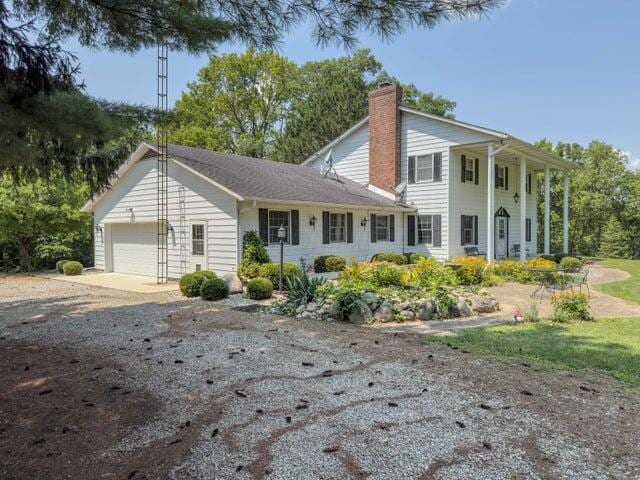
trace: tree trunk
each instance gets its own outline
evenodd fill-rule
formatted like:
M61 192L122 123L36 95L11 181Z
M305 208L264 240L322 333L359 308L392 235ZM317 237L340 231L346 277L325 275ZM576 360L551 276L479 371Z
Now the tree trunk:
M23 271L30 271L33 269L31 253L30 254L31 240L30 236L23 238L19 238L17 241L19 249L20 257L20 269Z

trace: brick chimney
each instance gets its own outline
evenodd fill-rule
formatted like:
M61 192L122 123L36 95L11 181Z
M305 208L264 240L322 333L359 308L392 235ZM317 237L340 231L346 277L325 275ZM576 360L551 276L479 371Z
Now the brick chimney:
M369 134L369 184L389 192L393 193L393 188L400 184L401 152L401 112L399 108L401 103L402 93L399 85L383 83L377 89L370 92L368 97L369 107L369 118L368 122Z

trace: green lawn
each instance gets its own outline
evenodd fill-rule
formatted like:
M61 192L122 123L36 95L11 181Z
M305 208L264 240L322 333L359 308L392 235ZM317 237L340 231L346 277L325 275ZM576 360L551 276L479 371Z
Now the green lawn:
M547 322L507 325L478 329L468 329L454 337L428 337L428 342L449 344L475 352L515 360L536 361L552 367L586 369L604 372L640 388L640 318L616 318L599 320L595 322L582 322L570 324L554 324Z
M605 266L615 268L629 272L631 276L629 279L621 281L598 285L595 287L598 291L630 301L640 303L640 260L608 259L601 262Z

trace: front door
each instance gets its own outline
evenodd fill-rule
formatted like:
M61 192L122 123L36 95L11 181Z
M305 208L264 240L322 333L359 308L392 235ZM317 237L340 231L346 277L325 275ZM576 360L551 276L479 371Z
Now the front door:
M195 221L191 223L191 249L190 253L191 263L191 271L207 270L207 224L203 221Z
M508 256L508 217L497 217L496 220L496 258L504 258Z

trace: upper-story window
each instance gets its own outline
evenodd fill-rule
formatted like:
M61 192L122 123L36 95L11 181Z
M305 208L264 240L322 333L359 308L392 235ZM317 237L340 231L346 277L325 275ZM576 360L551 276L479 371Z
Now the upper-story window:
M506 189L506 181L507 183L506 177L507 173L506 172L506 167L498 165L496 169L497 173L496 178L496 188L502 189Z
M473 183L475 180L475 175L474 160L473 158L465 157L464 168L464 172L465 182L468 182Z
M433 245L433 215L418 215L416 218L417 222L416 229L417 230L418 244Z
M408 183L440 182L442 179L442 152L436 152L427 154L408 156Z
M427 155L421 155L416 157L416 181L419 182L429 181L433 181L433 169L434 165L432 153Z

